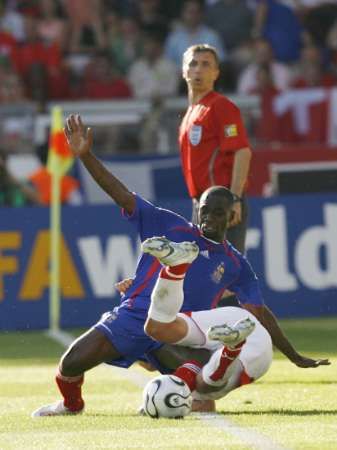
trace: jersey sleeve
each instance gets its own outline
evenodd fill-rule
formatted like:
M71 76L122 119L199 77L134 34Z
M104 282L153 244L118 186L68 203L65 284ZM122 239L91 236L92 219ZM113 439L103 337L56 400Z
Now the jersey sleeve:
M256 275L247 259L241 254L235 255L240 259L241 269L239 277L227 288L236 294L240 303L243 304L251 304L256 306L260 306L264 304L264 302L261 291L259 281Z
M249 147L249 143L239 108L231 102L223 97L220 97L214 105L213 112L214 125L216 128L216 132L219 138L220 150L225 151L230 151L234 152L243 148Z
M150 237L157 236L163 236L174 226L186 224L187 222L184 218L168 210L157 207L137 194L134 194L136 199L136 207L132 214L128 215L123 209L123 214L128 220L131 223L136 227L142 241Z

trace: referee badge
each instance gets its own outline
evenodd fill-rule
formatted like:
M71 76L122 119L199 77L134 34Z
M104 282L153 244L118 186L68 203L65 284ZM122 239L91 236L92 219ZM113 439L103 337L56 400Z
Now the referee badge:
M192 145L196 146L197 145L200 143L202 135L202 126L198 125L193 125L190 130L189 133L189 139Z
M224 133L225 137L237 137L238 135L237 125L235 124L229 124L231 125L226 125L224 128Z

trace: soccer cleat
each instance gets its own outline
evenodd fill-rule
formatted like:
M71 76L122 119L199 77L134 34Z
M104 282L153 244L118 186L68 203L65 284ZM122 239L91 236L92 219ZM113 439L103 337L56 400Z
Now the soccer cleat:
M178 242L180 243L173 242L164 237L154 237L146 239L142 244L141 248L144 253L148 253L156 258L164 265L173 267L182 264L188 264L193 262L199 254L199 248L195 242Z
M222 342L225 346L234 347L244 341L251 333L255 327L255 323L248 317L237 322L231 327L226 324L211 327L207 332L207 335L210 340L214 340Z
M66 407L64 405L63 400L59 400L61 401L55 402L55 403L43 406L36 410L30 416L34 418L37 417L60 416L63 415L74 415L79 414L83 412L84 408L78 411L71 411Z

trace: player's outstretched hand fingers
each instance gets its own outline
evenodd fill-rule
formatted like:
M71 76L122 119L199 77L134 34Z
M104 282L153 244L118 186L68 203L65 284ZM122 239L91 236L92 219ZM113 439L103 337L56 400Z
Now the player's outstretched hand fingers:
M327 359L320 359L316 360L309 358L302 357L296 361L295 360L295 364L299 367L304 368L315 368L322 365L329 365L331 364L329 360Z
M331 365L331 361L330 363L329 359L318 359L320 360L316 360L316 364L315 366L317 367L321 365Z
M69 143L70 135L70 134L66 125L63 129L63 131Z
M68 120L69 120L70 127L73 132L76 131L77 131L78 127L78 122L77 124L76 118L74 114L72 114L70 115Z
M79 127L82 129L84 128L84 125L81 118L80 114L77 114L76 116Z
M67 135L70 136L73 130L72 129L71 125L70 116L68 116L66 120L66 127L65 127L67 131Z
M87 128L86 133L86 138L88 142L90 148L92 147L93 141L93 132L91 128L89 128L91 127Z

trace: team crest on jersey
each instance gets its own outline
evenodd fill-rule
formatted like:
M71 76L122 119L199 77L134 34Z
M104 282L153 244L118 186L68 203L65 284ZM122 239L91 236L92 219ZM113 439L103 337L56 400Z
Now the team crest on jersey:
M224 128L224 133L225 137L234 137L238 136L237 124L231 124L230 125L226 125Z
M200 143L202 135L202 126L198 125L193 125L190 130L189 133L189 139L192 145L197 145Z
M213 273L211 277L214 282L218 284L222 280L225 270L224 264L222 261L217 267Z

